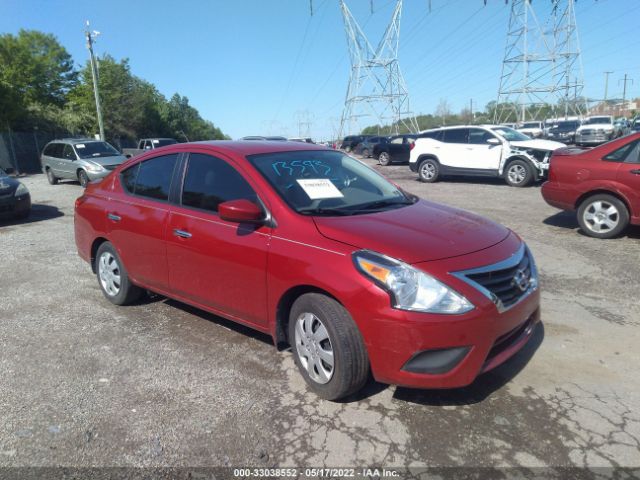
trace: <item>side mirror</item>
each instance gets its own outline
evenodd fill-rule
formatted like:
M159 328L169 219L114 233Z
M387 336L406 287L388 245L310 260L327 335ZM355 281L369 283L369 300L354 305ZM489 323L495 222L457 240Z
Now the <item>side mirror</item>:
M498 139L494 137L495 138L491 138L487 139L486 143L490 145L500 145L502 142Z
M238 223L257 223L262 222L264 218L264 214L261 208L251 201L244 199L237 200L233 200L221 203L218 208L219 215L222 220Z

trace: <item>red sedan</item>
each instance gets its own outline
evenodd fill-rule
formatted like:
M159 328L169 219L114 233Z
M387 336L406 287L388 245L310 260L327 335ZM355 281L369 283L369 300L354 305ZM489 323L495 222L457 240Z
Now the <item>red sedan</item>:
M506 228L469 213L422 200L399 189L369 167L339 151L293 142L207 142L164 147L131 159L98 183L92 182L75 204L75 236L79 255L91 264L106 299L120 306L134 301L148 289L270 334L277 346L290 345L298 368L313 391L327 399L340 399L362 388L371 372L377 381L415 387L451 388L468 385L480 374L501 364L526 344L539 320L539 287L533 255L518 236Z
M598 238L613 238L626 229L629 224L640 225L640 132L607 143L589 150L571 148L556 150L550 160L549 180L542 185L542 194L546 202L553 206L564 210L577 211L577 220L583 232L590 236Z

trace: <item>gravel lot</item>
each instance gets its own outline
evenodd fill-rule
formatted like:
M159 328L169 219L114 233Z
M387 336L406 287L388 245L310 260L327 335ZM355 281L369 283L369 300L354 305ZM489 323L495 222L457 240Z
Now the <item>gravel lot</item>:
M115 307L105 300L89 267L76 255L73 234L73 202L82 189L72 182L50 187L42 174L23 179L32 192L33 214L26 223L0 223L0 413L0 466L249 466L531 466L640 466L640 384L638 380L640 309L637 299L640 288L640 230L636 228L617 240L601 241L579 234L573 215L560 213L543 202L538 187L515 190L496 180L450 180L428 185L419 183L405 164L379 169L404 188L420 196L479 213L514 229L528 242L537 259L543 288L543 326L525 351L500 368L479 378L470 388L453 391L422 391L371 384L359 398L343 403L324 402L307 392L288 352L277 352L267 337L169 299L152 298L132 307Z

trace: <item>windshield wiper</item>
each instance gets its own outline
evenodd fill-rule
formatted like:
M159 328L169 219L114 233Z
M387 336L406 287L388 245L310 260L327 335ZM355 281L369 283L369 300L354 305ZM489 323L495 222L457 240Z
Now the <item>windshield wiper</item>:
M399 200L395 199L387 199L383 200L376 201L366 204L360 205L352 211L363 211L376 210L391 206L395 206L410 205L416 203L408 199Z
M352 215L352 211L336 208L310 208L306 209L301 209L297 212L304 215L324 215L331 216L329 215L341 216L345 216Z

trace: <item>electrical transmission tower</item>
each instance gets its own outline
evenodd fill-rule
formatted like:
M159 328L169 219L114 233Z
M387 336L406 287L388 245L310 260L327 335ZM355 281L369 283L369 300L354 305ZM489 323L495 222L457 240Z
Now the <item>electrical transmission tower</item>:
M529 119L541 120L545 110L551 105L553 116L582 115L586 110L582 96L583 78L574 6L575 0L551 0L551 14L547 23L551 23L551 27L545 30L539 22L530 0L511 0L511 9L506 44L494 121L498 123L510 121L525 121Z
M399 132L401 126L412 132L418 132L418 125L409 107L409 97L406 85L399 67L398 52L401 14L403 1L397 0L391 20L377 48L373 48L349 9L344 0L340 0L340 5L343 16L351 63L351 72L340 127L339 135L360 133L359 118L372 118L380 125L390 124L395 132Z
M586 114L587 108L585 100L582 94L584 86L583 80L584 76L575 13L575 0L552 0L553 36L554 40L555 66L554 76L561 108L559 113L566 117L570 115L579 116Z

